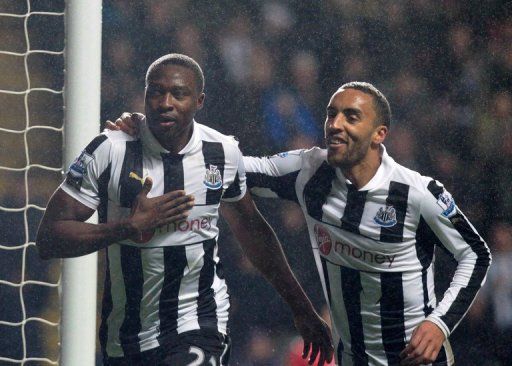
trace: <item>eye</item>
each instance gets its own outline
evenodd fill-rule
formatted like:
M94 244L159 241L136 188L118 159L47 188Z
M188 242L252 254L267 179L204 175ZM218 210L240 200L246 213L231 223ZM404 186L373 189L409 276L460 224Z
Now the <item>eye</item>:
M334 110L329 109L328 111L327 109L327 118L334 118L336 116L337 112Z

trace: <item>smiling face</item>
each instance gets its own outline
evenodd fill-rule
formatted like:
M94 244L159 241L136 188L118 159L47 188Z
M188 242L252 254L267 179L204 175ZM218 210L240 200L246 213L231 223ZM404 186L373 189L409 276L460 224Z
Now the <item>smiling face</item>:
M331 166L338 167L344 170L351 169L364 162L375 157L379 160L379 145L384 139L387 133L387 127L377 122L378 118L372 95L359 90L347 88L338 90L331 98L327 110L327 115L325 123L325 135L328 154L328 161Z
M193 130L193 119L197 111L202 108L204 100L204 93L200 92L200 86L196 85L195 73L190 69L179 65L168 64L155 67L148 76L145 94L145 110L148 127L162 146L171 151L177 152L183 148L189 140Z

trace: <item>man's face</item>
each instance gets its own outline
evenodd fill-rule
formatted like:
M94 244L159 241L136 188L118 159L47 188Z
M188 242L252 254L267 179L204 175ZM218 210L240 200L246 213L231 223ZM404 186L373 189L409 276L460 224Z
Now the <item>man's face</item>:
M377 117L373 102L372 96L356 89L343 89L336 92L331 98L327 108L327 115L325 123L325 135L328 154L328 161L330 165L344 169L349 169L353 167L364 160L368 153L372 144L381 142L378 131L384 128L387 130L383 125L377 126L375 121Z
M186 67L175 65L163 65L155 68L151 73L148 79L148 84L145 91L145 111L149 128L156 138L160 141L174 141L183 136L188 136L190 135L194 117L197 111L202 108L204 99L204 94L199 91L196 82L194 72Z

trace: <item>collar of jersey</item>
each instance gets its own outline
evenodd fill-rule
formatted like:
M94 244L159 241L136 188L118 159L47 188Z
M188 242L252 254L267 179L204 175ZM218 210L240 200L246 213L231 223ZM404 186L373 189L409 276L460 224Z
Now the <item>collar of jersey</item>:
M359 189L359 191L368 191L376 188L380 186L387 178L391 173L395 164L393 158L389 156L385 147L383 144L380 144L382 161L377 171L367 184ZM338 178L342 183L347 184L352 184L348 179L344 177L344 176L339 168L336 169L336 174Z
M140 131L140 137L142 142L145 149L151 153L158 155L162 153L168 154L170 152L162 146L160 144L156 139L149 129L146 123L145 118ZM198 124L194 119L193 124L193 131L192 135L190 139L183 149L178 152L179 155L184 155L192 151L197 145L199 141L198 130Z

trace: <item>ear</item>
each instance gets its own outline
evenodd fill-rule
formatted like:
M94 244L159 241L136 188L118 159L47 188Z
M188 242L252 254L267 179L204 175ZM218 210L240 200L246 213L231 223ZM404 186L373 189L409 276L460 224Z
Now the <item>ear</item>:
M387 126L383 125L379 125L374 131L372 138L372 143L376 144L380 144L384 141L387 136L389 130Z
M198 98L197 103L197 108L198 110L203 108L205 98L205 94L203 93L201 93Z

